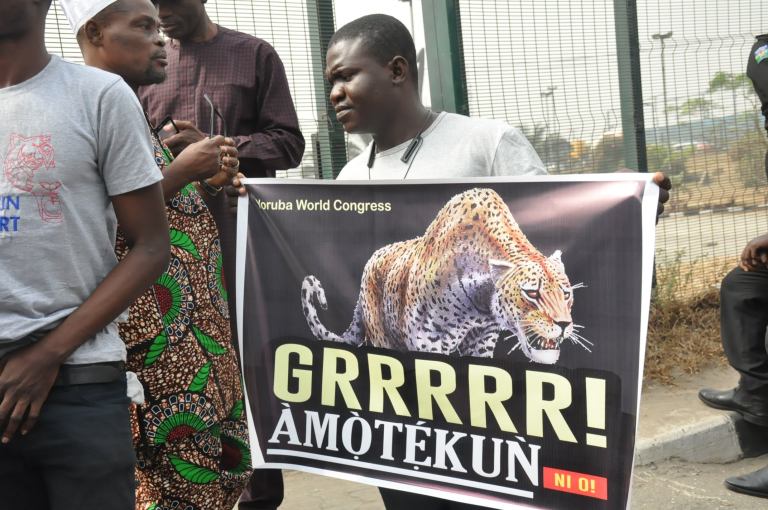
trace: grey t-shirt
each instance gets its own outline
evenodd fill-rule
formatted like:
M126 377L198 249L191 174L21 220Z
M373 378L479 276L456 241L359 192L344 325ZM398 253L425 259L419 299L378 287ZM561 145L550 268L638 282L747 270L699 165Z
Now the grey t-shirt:
M367 165L370 153L370 146L359 155L347 163L340 173L337 179L352 180L391 179L418 179L467 178L489 176L509 176L547 174L543 163L524 135L518 130L501 121L475 118L442 112L422 135L423 144L409 163L402 162L401 157L410 143L409 141L377 154L370 175Z
M69 63L53 55L48 65L38 74L25 82L0 90L0 155L3 159L3 171L0 175L0 357L19 345L20 341L55 327L83 303L117 263L114 248L117 221L109 198L154 184L162 178L154 159L148 128L136 96L119 76L96 69ZM72 354L66 363L73 364L125 360L126 351L114 322Z

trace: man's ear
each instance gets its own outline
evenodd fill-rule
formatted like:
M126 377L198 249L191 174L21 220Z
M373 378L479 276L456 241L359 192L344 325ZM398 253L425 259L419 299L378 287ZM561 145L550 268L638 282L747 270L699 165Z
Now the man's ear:
M391 71L392 80L393 84L398 85L405 83L408 79L411 71L407 61L403 56L395 56L389 63L388 65Z
M84 38L92 45L98 47L102 45L103 39L103 33L100 26L92 19L86 22L82 29L83 30Z

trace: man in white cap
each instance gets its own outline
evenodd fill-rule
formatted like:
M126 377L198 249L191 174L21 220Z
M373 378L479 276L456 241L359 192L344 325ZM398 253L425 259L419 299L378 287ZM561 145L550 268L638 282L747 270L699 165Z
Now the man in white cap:
M71 64L47 53L44 42L45 20L51 0L1 0L0 5L0 118L0 155L4 165L0 177L0 431L0 507L55 510L89 508L134 509L134 455L131 442L124 365L126 353L114 320L149 286L168 264L169 239L158 170L150 146L148 129L135 95L119 77L99 70ZM119 264L113 250L118 220L132 248ZM69 2L68 11L74 26L81 22L97 2Z
M237 409L243 398L239 366L226 312L227 297L218 285L210 286L221 260L220 243L215 221L202 196L210 188L230 183L238 164L233 140L222 136L206 137L189 145L174 158L156 135L158 126L152 126L154 147L163 176L162 182L169 225L174 240L169 267L152 287L130 307L128 320L120 324L119 331L128 349L128 369L136 373L145 392L145 401L131 411L137 462L136 508L181 508L213 510L232 510L250 474L246 417ZM86 64L117 74L132 88L164 81L167 58L164 40L160 37L158 10L149 0L116 0L87 21L76 35ZM184 301L176 316L171 307L174 295ZM207 476L200 478L189 466L205 470ZM121 239L118 234L118 252L123 253ZM198 383L198 374L205 374L203 383ZM182 235L184 246L177 241Z

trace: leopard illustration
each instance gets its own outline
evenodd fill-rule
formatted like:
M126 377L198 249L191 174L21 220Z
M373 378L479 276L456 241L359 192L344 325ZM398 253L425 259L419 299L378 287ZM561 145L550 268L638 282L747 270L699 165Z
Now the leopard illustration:
M327 310L325 292L319 280L311 275L304 278L302 285L302 308L312 334L318 339L340 342L357 346L364 344L405 351L415 351L492 358L501 331L510 332L517 340L512 350L519 348L530 361L552 365L559 360L561 343L568 339L589 351L588 341L579 334L571 316L574 289L582 285L571 285L562 263L560 250L546 258L529 242L500 196L492 189L471 189L452 198L441 210L421 237L384 246L375 252L365 265L359 296L351 324L341 336L329 331L318 318L315 302Z

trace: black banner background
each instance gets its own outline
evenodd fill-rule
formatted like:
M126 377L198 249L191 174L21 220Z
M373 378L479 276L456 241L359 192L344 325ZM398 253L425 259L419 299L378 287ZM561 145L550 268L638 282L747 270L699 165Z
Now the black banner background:
M273 183L253 180L249 186L247 246L244 270L242 353L245 379L260 450L269 464L300 464L390 481L445 489L445 497L471 493L503 501L549 508L623 508L628 494L634 443L640 356L642 265L642 209L643 181L561 182L557 181L374 185L348 184L320 185L304 181ZM302 344L312 350L317 365L326 346L356 352L363 363L367 352L383 353L403 361L408 375L411 358L444 360L457 367L458 381L465 380L467 363L499 365L513 375L514 395L506 407L521 436L525 436L525 372L532 370L559 374L572 381L574 400L572 406L563 413L579 444L559 441L551 427L545 424L545 438L524 438L540 446L539 465L608 478L608 501L548 490L525 484L526 476L518 476L520 488L536 492L532 500L416 479L403 475L287 456L267 455L267 442L284 407L273 395L274 349L284 343ZM452 357L419 353L400 353L368 347L354 348L314 339L302 314L300 295L302 278L311 274L323 282L329 309L319 311L321 320L332 332L341 333L348 327L357 301L364 264L377 249L390 243L421 236L444 204L453 196L473 187L492 188L502 197L530 242L546 256L559 249L571 284L583 282L586 287L574 291L573 322L585 326L581 334L594 344L591 353L569 341L562 345L560 360L553 367L532 363L518 350L510 353L512 341L499 341L493 359ZM607 450L584 445L586 432L585 404L577 400L586 375L607 380L606 411ZM300 199L391 204L391 212L297 211L295 206ZM351 416L348 409L325 409L316 398L321 378L315 376L311 401L290 406L301 428L305 409ZM448 424L439 415L426 425L505 439L490 417L488 430ZM416 424L417 419L397 417L390 407L382 414L359 411L360 417ZM262 210L257 201L293 203L293 211ZM468 474L464 479L502 485L503 475L496 481ZM356 392L365 403L363 377L354 383ZM413 387L402 391L407 404L415 400ZM382 463L374 451L358 460ZM452 476L456 474L421 468L421 472ZM466 389L460 383L456 394L458 403ZM466 416L467 410L455 405L460 416ZM411 468L395 461L392 466Z

